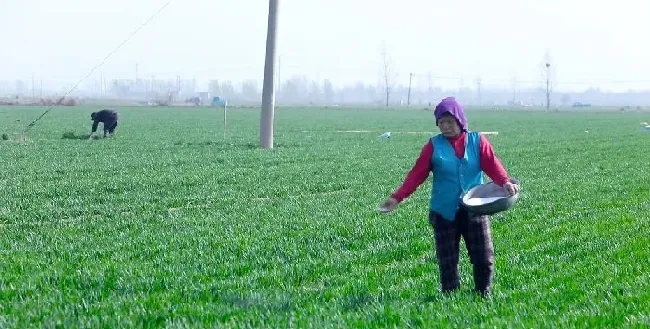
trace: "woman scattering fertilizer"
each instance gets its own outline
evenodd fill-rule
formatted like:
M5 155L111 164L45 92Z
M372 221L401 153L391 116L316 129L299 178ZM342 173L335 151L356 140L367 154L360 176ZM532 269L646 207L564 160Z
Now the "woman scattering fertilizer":
M477 132L468 131L467 121L463 110L454 97L446 97L436 107L434 113L436 125L442 133L430 138L421 150L420 154L414 166L407 175L402 185L387 199L380 206L380 211L389 212L395 209L402 201L410 196L428 177L432 171L432 188L429 209L429 221L433 228L443 294L459 289L460 284L459 269L459 244L461 235L465 242L473 268L475 291L486 297L490 293L494 272L494 252L488 215L477 216L469 214L460 204L462 194L475 186L483 183L483 171L495 183L505 189L510 196L519 192L519 185L512 183L505 169L495 154L491 144L485 136Z

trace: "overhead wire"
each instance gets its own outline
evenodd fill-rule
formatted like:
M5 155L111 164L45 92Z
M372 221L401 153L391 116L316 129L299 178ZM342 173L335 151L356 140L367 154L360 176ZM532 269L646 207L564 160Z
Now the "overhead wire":
M64 99L72 93L80 84L91 76L96 69L100 67L112 56L125 44L130 40L143 28L147 25L158 15L170 4L172 0L169 0L155 12L145 21L137 28L112 51L107 55L104 58L100 63L96 65L90 70L86 76L82 78L67 92L59 99ZM38 117L26 126L21 134L21 138L24 139L26 133L40 120L48 113L52 110L54 105L48 105L45 111Z

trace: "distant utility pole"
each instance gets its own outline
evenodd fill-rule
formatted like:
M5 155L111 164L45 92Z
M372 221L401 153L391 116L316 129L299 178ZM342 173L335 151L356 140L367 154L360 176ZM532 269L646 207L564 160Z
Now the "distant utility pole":
M40 81L40 97L38 98L42 98L43 96L43 89L42 78Z
M546 106L546 110L549 111L550 107L551 95L553 91L553 81L555 77L555 65L551 57L548 48L545 54L544 59L540 68L544 72L540 72L543 74L545 80Z
M548 61L545 65L546 67L546 108L548 112L550 109L550 93L551 95L550 80L549 69L551 65Z
M432 89L432 74L430 70L428 73L428 92L431 93Z
M412 83L413 73L410 73L409 76L409 83L407 99L407 106L410 106L411 92L412 87Z
M277 19L279 0L269 0L267 30L266 48L264 74L262 98L262 103L260 121L260 147L266 149L273 149L273 134L275 93L274 82L276 51Z
M32 78L31 89L32 99L35 98L35 85L34 74L32 74Z

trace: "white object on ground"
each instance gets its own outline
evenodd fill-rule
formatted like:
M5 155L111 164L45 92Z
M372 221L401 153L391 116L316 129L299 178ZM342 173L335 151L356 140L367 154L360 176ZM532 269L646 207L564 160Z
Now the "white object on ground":
M390 138L391 134L390 132L385 132L377 137L381 138L383 137Z
M505 197L486 197L484 198L470 198L465 200L465 204L469 205L470 206L477 206L491 203L497 200L504 198Z

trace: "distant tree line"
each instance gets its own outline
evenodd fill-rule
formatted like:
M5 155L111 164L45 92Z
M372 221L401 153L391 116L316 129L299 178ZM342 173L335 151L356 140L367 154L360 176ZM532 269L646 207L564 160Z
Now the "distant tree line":
M74 95L89 98L99 97L145 101L160 99L171 99L177 102L208 92L211 98L217 96L227 99L230 104L258 105L261 101L261 81L248 80L238 83L227 80L210 80L205 88L199 88L196 79L151 79L118 79L107 81L103 84L96 83L86 87L81 86ZM313 81L304 76L297 75L284 80L276 88L276 102L281 105L340 105L353 104L373 106L386 106L386 89L382 80L374 84L361 82L337 87L332 80ZM410 106L428 106L447 96L454 95L462 104L500 107L507 106L546 106L546 89L541 83L535 88L500 89L483 86L465 87L454 89L445 89L432 85L431 87L413 86L410 92ZM591 88L581 92L565 92L555 89L551 95L551 107L567 107L577 103L595 106L650 106L650 91L630 91L618 93L604 91L597 88ZM46 96L46 92L31 90L31 84L17 80L16 82L0 84L0 98L27 97L33 94ZM388 106L406 106L409 95L408 85L396 84L391 86ZM203 100L203 104L209 104L209 100Z
M281 85L276 88L276 99L279 104L295 105L312 104L324 105L363 104L379 106L385 106L386 100L385 88L380 84L369 84L361 82L336 88L331 81L326 79L321 82L311 81L303 76L296 76L283 81ZM410 95L411 106L428 106L430 102L435 103L446 96L453 95L465 104L487 106L546 106L546 89L541 85L535 88L524 88L516 90L481 88L480 92L475 88L443 89L439 87L423 88L412 87ZM563 107L572 106L577 103L598 106L650 106L650 91L630 91L623 93L606 92L596 88L592 88L581 92L568 92L554 91L550 96L552 107ZM227 98L230 102L257 103L261 102L261 83L254 81L244 81L238 89L231 81L222 81L214 80L209 83L209 91L211 95L217 95ZM389 102L390 106L406 105L409 93L408 86L398 84L392 87Z

